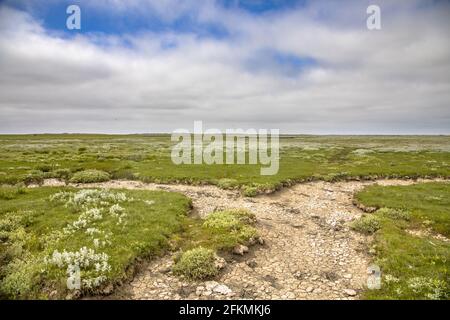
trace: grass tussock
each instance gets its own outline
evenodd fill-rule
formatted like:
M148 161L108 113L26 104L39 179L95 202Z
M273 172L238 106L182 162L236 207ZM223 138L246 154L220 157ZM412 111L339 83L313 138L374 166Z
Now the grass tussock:
M173 268L173 271L175 274L182 275L189 279L194 280L200 280L209 278L213 277L218 274L218 270L215 264L215 252L211 249L200 247L196 247L198 248L191 249L183 253L179 259L175 264Z
M86 170L75 173L70 180L70 182L75 183L91 183L102 182L110 180L110 175L106 172L99 170L93 169L89 169L91 170Z

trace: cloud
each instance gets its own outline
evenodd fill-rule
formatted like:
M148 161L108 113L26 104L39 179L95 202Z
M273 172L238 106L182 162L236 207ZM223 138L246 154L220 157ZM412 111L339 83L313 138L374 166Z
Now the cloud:
M235 127L280 128L282 132L313 133L450 133L450 80L449 5L442 1L429 6L424 1L380 1L382 12L382 31L368 31L365 27L365 1L350 1L344 6L329 1L314 1L290 10L274 10L262 13L249 12L236 6L226 7L211 1L183 1L177 5L170 1L137 1L104 0L86 3L113 12L117 18L129 13L145 15L147 8L166 21L174 21L181 16L189 15L196 27L179 30L152 30L117 34L85 33L70 35L46 29L41 21L33 16L33 10L23 11L0 5L0 132L158 132L191 127L194 120L203 120L207 127L231 128ZM196 30L208 22L221 26L228 32L226 37L199 34Z

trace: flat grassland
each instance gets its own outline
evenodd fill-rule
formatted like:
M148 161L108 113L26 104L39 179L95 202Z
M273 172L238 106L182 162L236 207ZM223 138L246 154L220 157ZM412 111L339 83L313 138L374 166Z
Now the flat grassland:
M170 156L172 143L169 135L101 135L61 134L59 135L0 135L0 183L39 182L44 178L62 178L69 179L77 172L89 169L96 169L108 172L112 179L133 179L147 182L199 184L203 183L214 184L224 188L241 188L246 195L253 195L262 191L271 191L292 183L313 179L332 181L350 178L368 179L385 177L389 178L416 177L450 177L450 136L284 136L280 138L280 169L277 175L269 176L260 176L260 165L173 165Z
M210 269L205 263L214 259L215 250L244 243L255 235L253 227L241 225L236 213L224 212L216 217L220 232L208 230L202 221L186 217L190 204L189 198L176 193L156 191L81 189L69 187L36 187L46 179L54 178L70 182L97 182L113 179L139 180L145 182L192 184L214 184L221 188L238 190L245 196L253 196L299 182L314 180L336 181L387 178L450 178L450 136L286 136L280 137L280 171L274 176L260 176L260 165L173 165L170 156L172 143L169 135L106 135L60 134L55 135L0 135L0 298L64 298L68 294L67 285L75 279L76 268L81 268L83 293L98 293L97 287L106 292L129 275L131 266L141 259L158 255L168 248L171 240L187 234L201 247L182 259L184 268L193 274L203 271L195 267L200 256L204 257L203 268ZM360 231L369 230L374 236L375 261L388 276L381 291L367 291L364 297L373 299L384 298L448 298L449 238L449 183L427 183L412 186L396 187L371 186L356 195L357 201L365 206L399 211L378 211L360 225ZM245 232L229 239L228 225ZM196 248L185 242L184 248Z

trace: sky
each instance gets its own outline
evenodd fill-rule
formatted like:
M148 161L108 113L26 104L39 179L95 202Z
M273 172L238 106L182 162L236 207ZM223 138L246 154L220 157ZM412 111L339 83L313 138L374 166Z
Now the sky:
M0 133L142 133L169 132L182 128L193 131L193 121L202 120L204 128L280 129L281 133L327 134L450 134L450 1L414 0L295 1L269 0L86 0L82 1L50 0L0 0ZM66 8L74 3L81 8L81 30L68 30ZM366 8L373 3L381 8L381 30L368 30Z

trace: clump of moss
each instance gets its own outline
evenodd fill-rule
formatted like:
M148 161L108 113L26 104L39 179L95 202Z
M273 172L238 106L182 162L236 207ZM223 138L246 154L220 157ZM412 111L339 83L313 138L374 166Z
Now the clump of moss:
M254 186L243 186L242 188L242 192L244 196L249 197L253 197L257 195L259 191L258 187Z
M240 209L230 210L218 211L210 214L205 220L202 226L209 231L212 235L217 248L220 249L231 248L238 244L244 244L253 238L257 238L257 230L251 225L256 222L256 218L254 214L246 210Z
M374 215L367 215L355 221L351 224L351 228L362 233L368 234L372 234L379 230L381 226L380 218Z
M182 275L189 279L194 280L198 280L205 279L213 277L218 274L218 269L215 264L215 254L213 250L202 247L198 247L184 252L174 266L173 271L175 274Z
M75 173L70 180L70 182L77 183L87 183L102 182L110 180L110 175L106 172L100 170L92 169L88 169L90 170L86 170Z
M411 217L411 215L409 211L405 210L388 208L382 208L376 211L378 215L390 218L394 220L404 220L409 221Z
M241 228L245 224L250 224L255 222L256 218L254 214L246 210L242 209L234 209L230 210L218 211L212 213L208 215L203 224L205 227L217 229L237 230Z

